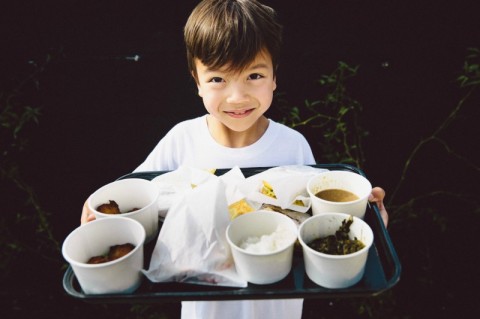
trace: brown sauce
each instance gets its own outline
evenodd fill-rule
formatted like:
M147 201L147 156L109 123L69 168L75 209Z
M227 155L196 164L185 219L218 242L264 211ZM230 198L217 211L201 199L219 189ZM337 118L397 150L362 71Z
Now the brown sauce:
M316 193L315 195L320 198L324 200L336 202L347 202L357 200L359 199L359 197L353 193L345 190L339 189L327 189Z

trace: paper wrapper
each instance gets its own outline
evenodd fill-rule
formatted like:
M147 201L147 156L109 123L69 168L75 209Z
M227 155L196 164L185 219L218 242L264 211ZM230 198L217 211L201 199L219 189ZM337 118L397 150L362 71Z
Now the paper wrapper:
M160 175L151 180L160 188L160 194L158 202L159 216L161 217L165 217L173 203L197 186L203 184L216 177L211 171L185 166L181 166L176 170Z
M232 172L221 179L213 175L206 181L187 191L181 193L177 199L173 201L163 224L156 243L148 270L143 271L147 278L153 282L174 282L235 287L246 287L248 283L237 274L229 246L226 237L226 229L230 221L230 217L228 213L228 205L226 193L237 195L234 179L243 180L238 175L238 171L232 170Z
M193 188L198 186L218 177L212 174L212 170L205 170L186 166L182 166L175 170L158 176L151 180L160 188L160 194L158 202L159 217L163 218L167 216L168 211L174 202L182 198L187 192L191 192ZM240 186L245 182L245 178L239 167L235 167L220 177L226 184L225 194L227 198L227 202L229 209L230 216L232 219L242 214L260 209L260 203L248 201L244 192L240 190Z
M283 166L271 168L260 173L247 178L245 182L240 185L241 191L247 195L247 200L254 202L269 204L277 206L282 208L304 213L307 212L311 205L309 196L306 189L307 182L310 178L328 170L307 166L293 165L291 166ZM260 192L263 186L263 180L272 186L276 198L265 195ZM301 201L303 205L296 205L295 201Z
M245 178L239 167L235 167L220 177L224 181L226 185L225 192L227 200L229 214L231 219L243 214L247 213L252 212L259 209L262 203L254 202L250 201L246 199L246 195L245 191L242 191L242 185L246 182Z

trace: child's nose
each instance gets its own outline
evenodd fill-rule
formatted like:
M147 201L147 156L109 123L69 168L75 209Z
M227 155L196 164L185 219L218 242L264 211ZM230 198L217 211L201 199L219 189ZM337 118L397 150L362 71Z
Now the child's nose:
M227 102L230 103L235 104L242 103L248 101L248 93L246 88L245 85L239 83L237 84L232 85L227 98Z

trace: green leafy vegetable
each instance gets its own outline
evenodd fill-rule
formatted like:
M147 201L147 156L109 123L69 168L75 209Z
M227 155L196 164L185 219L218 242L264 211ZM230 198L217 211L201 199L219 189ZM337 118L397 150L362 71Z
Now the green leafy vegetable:
M354 239L350 239L349 235L350 227L353 222L353 218L351 215L349 218L342 221L342 224L339 228L335 233L335 235L331 235L324 237L318 238L307 244L310 247L315 250L326 254L337 255L344 255L348 254L353 253L360 250L365 247L364 243L359 240L355 237Z

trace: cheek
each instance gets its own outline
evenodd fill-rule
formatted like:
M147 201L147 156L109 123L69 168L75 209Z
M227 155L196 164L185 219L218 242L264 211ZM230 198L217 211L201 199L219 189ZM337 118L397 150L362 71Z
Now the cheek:
M205 107L209 112L212 111L216 110L216 106L217 102L215 96L215 95L210 94L203 92L202 97L203 103Z
M273 90L275 90L271 87L267 87L258 92L258 97L261 102L262 106L267 107L269 107L272 102L273 98Z

